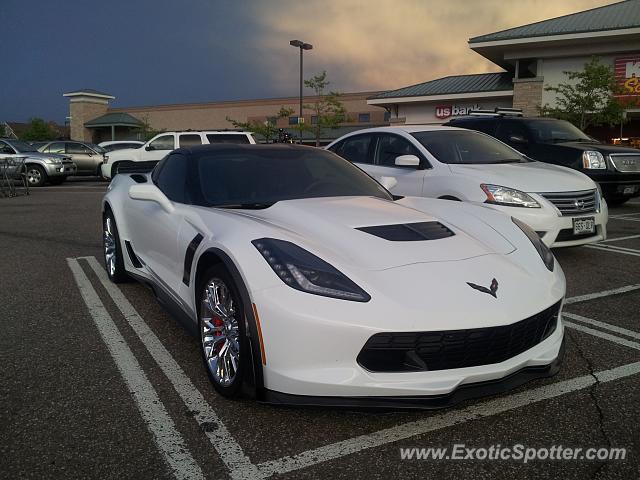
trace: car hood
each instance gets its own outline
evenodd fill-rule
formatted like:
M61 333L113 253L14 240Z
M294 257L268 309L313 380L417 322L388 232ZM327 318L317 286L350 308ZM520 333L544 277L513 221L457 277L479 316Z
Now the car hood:
M450 165L451 171L455 174L470 176L477 179L479 183L491 184L514 188L526 192L559 192L585 190L596 188L594 182L587 176L577 171L567 168L540 162L530 162L526 163Z
M604 154L617 153L627 153L640 154L640 150L634 148L622 146L603 144L595 142L563 142L554 144L555 145L577 149L583 151L591 150L598 151Z
M338 258L340 263L368 270L382 270L415 263L457 261L492 254L508 254L516 249L511 243L490 226L473 215L459 211L456 213L455 224L438 217L396 202L370 197L332 197L281 201L266 209L254 211L235 211L235 213L269 225L277 229L272 235L291 241L312 251L331 263L331 258ZM361 228L408 224L422 222L439 222L455 234L445 238L414 241L392 241L358 229Z

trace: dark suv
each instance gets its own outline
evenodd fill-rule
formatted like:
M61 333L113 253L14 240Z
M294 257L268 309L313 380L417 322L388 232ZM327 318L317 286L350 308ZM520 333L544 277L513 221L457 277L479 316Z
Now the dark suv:
M580 171L590 177L599 184L606 199L612 205L622 204L631 198L640 195L640 150L631 148L602 144L587 135L567 121L547 118L522 117L507 115L472 115L449 121L446 125L476 130L492 135L533 159L544 162L569 167Z

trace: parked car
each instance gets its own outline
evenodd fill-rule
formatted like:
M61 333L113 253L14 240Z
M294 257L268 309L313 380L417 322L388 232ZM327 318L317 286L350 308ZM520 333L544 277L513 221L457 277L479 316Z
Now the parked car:
M76 166L69 156L49 153L41 153L33 146L18 140L4 138L0 140L0 158L4 158L16 156L21 157L26 157L25 164L27 168L27 178L30 186L35 187L39 187L48 182L55 185L64 182L68 176L76 175Z
M112 151L124 149L133 149L140 148L144 143L144 142L132 140L127 140L123 141L107 141L99 143L98 146L102 147L107 153Z
M62 154L71 158L77 167L76 175L80 175L101 176L100 167L104 160L104 155L106 152L103 148L91 143L75 141L53 141L40 146L38 150L44 153L49 153Z
M558 371L565 347L561 310L566 280L552 253L529 227L503 213L471 204L414 197L395 198L368 175L333 153L316 148L290 145L202 145L175 150L158 163L152 173L117 174L104 198L102 218L106 274L116 284L132 277L150 285L162 303L198 333L203 366L214 387L222 396L239 397L245 392L263 402L313 405L443 407L475 396L495 394Z
M592 138L567 121L549 118L536 118L497 114L495 115L476 115L450 120L447 125L477 130L495 137L533 159L543 162L569 167L584 173L598 183L604 196L611 205L619 205L640 194L640 150L628 147L616 146L603 144Z
M400 127L385 127L361 130L344 136L332 143L327 148L354 163L376 178L392 177L397 184L392 192L402 195L423 196L469 202L500 210L526 223L541 236L545 244L551 247L572 246L605 240L608 211L606 203L601 197L598 187L589 177L568 168L533 161L507 145L484 133L450 127L430 126L404 126Z
M221 130L223 131L196 131L174 132L164 132L155 136L138 149L124 149L109 153L102 167L102 177L108 179L112 177L112 167L122 161L132 161L136 162L147 161L159 161L171 151L178 148L207 144L229 143L234 144L256 144L251 132Z

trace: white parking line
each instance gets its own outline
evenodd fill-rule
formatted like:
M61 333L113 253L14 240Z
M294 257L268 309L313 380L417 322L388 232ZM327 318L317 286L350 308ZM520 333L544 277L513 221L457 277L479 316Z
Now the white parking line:
M600 248L604 248L614 250L623 251L627 252L640 253L640 249L631 248L627 247L623 247L615 245L601 244L598 245Z
M613 218L615 219L627 217L632 217L640 215L640 212L636 212L638 213L630 213L614 215L610 215L609 218Z
M561 316L565 317L588 324L623 335L633 338L640 339L640 333L607 323L599 321L579 315L563 311Z
M593 376L586 375L544 386L477 404L463 409L432 416L423 420L411 422L303 452L299 454L265 462L258 465L264 477L294 471L365 450L406 439L477 419L491 416L588 388L596 382ZM640 373L640 362L638 362L595 373L599 382L605 383Z
M634 256L640 256L640 251L627 251L631 249L623 249L607 245L585 245L586 248L594 249L602 251L607 251L612 253L616 253Z
M149 353L169 380L189 410L194 412L195 419L224 463L230 470L232 478L239 479L258 478L257 468L248 458L209 404L197 388L192 383L189 378L117 286L110 282L103 268L94 257L84 257L91 267L121 313L140 339Z
M203 472L187 449L183 439L163 405L160 401L157 393L147 378L143 370L107 311L77 260L73 259L67 259L68 264L74 276L82 297L97 328L129 390L162 455L176 478L187 480L204 478Z
M566 298L563 305L566 305L583 302L599 298L606 297L614 295L621 294L633 291L640 289L640 284L634 284L614 289L577 296Z
M620 241L638 238L640 238L640 234L636 234L638 235L632 235L614 238L611 238L603 241L602 243L606 243Z
M597 330L588 327L564 320L564 325L571 328L612 342L624 346L637 350L640 350L640 343L635 342Z
M629 218L628 216L624 216L622 217L609 217L610 220L620 220L627 221L640 222L640 218Z

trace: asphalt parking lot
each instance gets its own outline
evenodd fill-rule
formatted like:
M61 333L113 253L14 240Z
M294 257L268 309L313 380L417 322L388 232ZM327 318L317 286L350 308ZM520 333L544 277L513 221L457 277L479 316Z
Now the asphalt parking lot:
M568 289L564 312L567 331L567 349L563 367L556 377L529 383L505 395L464 402L456 407L437 411L383 412L273 407L249 401L228 401L214 394L201 363L197 342L157 304L150 291L135 282L116 287L108 283L102 269L100 201L106 185L86 180L33 190L30 197L0 198L0 304L3 332L0 336L0 478L281 478L285 479L364 478L595 478L640 478L640 199L610 210L609 240L599 246L556 250L556 257L567 275ZM523 445L527 447L627 448L625 460L534 460L526 464L513 460L401 460L400 448L452 447L458 443L470 448Z

